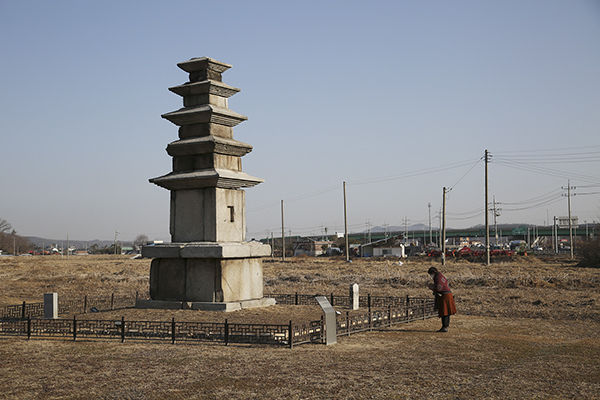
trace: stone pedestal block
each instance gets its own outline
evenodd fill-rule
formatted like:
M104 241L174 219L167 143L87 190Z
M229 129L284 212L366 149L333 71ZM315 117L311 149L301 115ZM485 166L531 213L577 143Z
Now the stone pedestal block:
M261 260L256 258L225 259L211 258L160 258L152 260L150 276L150 295L153 300L203 302L237 302L247 300L255 300L263 298L263 276Z
M171 192L171 204L170 229L173 242L210 241L232 242L245 240L245 192L241 190L216 188L203 188L205 189L176 190Z

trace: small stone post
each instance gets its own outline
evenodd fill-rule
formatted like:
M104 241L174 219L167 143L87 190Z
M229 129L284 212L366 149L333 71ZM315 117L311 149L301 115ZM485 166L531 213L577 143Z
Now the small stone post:
M48 293L44 295L44 319L58 319L58 293Z
M352 310L358 310L359 308L359 286L356 282L355 284L350 285L350 289L349 292L350 302Z

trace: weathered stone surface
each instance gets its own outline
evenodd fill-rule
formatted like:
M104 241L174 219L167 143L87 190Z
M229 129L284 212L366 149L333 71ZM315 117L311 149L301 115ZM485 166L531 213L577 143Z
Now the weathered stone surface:
M207 123L200 123L198 124L186 125L179 127L179 131L178 131L180 139L187 139L196 137L211 136L209 135L231 139L232 139L233 135L233 128L217 124Z
M150 277L150 295L153 300L174 301L209 302L226 302L262 299L263 295L263 277L261 260L256 258L235 258L231 259L213 258L157 258L152 261Z
M326 345L331 345L337 343L337 337L336 328L337 330L336 314L335 310L328 300L326 296L317 296L315 297L325 316L325 333Z
M153 257L150 274L150 293L153 300L139 303L139 307L212 309L227 311L242 308L273 304L272 299L263 299L263 271L260 257L271 255L270 245L245 242L245 193L240 188L255 186L263 180L242 172L241 157L253 150L251 145L233 139L232 127L248 118L228 109L228 98L240 90L221 82L221 74L232 66L205 57L188 60L177 65L189 74L189 82L169 89L183 98L184 108L161 115L166 119L179 126L179 139L167 145L167 153L173 157L173 171L149 181L171 191L170 222L171 243L143 247L143 257Z
M213 187L229 189L236 189L255 186L264 180L249 175L243 172L215 168L203 170L187 172L173 172L163 176L151 179L152 183L170 190L201 189L209 187Z
M209 242L232 242L245 240L245 193L240 190L235 190L210 187L200 190L177 190L171 192L171 233L173 242L211 241Z
M161 117L166 119L178 126L202 123L213 123L231 127L235 126L248 119L246 116L239 114L228 109L208 104L192 107L185 107L178 110L161 115Z
M236 171L242 171L241 157L212 153L203 154L186 156L175 156L173 159L173 172L188 172L196 170L216 168L219 169L228 169Z
M58 312L59 314L58 301L58 293L48 293L44 295L44 318L49 319L56 319L59 317Z
M209 80L202 81L180 85L169 88L170 91L183 97L195 95L210 94L226 98L228 98L241 91L239 89L219 81Z
M359 286L357 283L353 283L355 284L350 285L350 291L349 295L350 297L352 310L358 310L360 302L359 301Z
M196 57L189 60L182 62L177 63L178 67L179 67L186 72L190 73L210 69L220 73L224 72L232 67L231 65L224 63L208 57Z
M196 242L192 243L171 243L159 244L151 246L144 246L142 252L143 256L147 258L232 258L255 257L266 257L270 255L271 251L270 246L257 242L245 242L241 243L231 242Z
M172 142L167 146L167 153L172 156L193 155L200 154L215 153L227 155L232 155L240 157L243 156L252 151L252 146L248 144L232 139L214 136L210 135L211 136L195 137L196 138L183 139Z

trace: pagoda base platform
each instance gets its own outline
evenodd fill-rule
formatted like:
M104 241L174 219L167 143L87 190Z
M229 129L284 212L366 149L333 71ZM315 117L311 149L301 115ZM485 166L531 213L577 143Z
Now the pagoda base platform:
M164 303L155 303L159 309L161 304L175 303L168 308L180 308L183 302L192 304L191 309L220 309L224 311L269 305L263 301L263 273L261 257L270 253L270 246L255 242L194 242L192 243L177 243L159 244L155 246L144 246L142 255L153 257L150 272L150 299Z
M254 308L270 306L277 304L274 298L262 298L249 300L226 302L199 302L177 301L151 300L136 300L136 308L143 309L160 309L173 310L178 309L193 310L214 311L227 312L236 311L244 309Z

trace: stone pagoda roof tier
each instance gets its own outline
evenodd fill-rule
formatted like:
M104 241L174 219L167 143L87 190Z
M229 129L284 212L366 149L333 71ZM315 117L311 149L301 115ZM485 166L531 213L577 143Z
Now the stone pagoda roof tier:
M248 144L232 139L215 136L210 135L210 136L199 137L179 140L172 142L167 146L167 153L171 156L182 156L211 153L215 153L240 157L252 151L252 146Z
M218 107L209 104L193 107L185 107L178 110L161 115L161 117L166 119L178 126L202 123L212 123L232 127L248 119L247 117L225 108Z
M209 69L219 73L223 73L224 72L232 67L231 65L213 59L208 57L197 57L183 62L177 63L177 66L183 70L189 73L206 70Z
M202 189L200 188L215 187L229 189L238 189L246 187L251 187L263 182L260 178L254 177L243 172L223 169L210 168L191 172L172 172L163 176L151 179L150 182L169 190Z
M239 89L219 81L207 79L199 82L187 83L169 88L170 91L179 95L182 96L209 94L220 96L225 98L229 98L240 91Z

